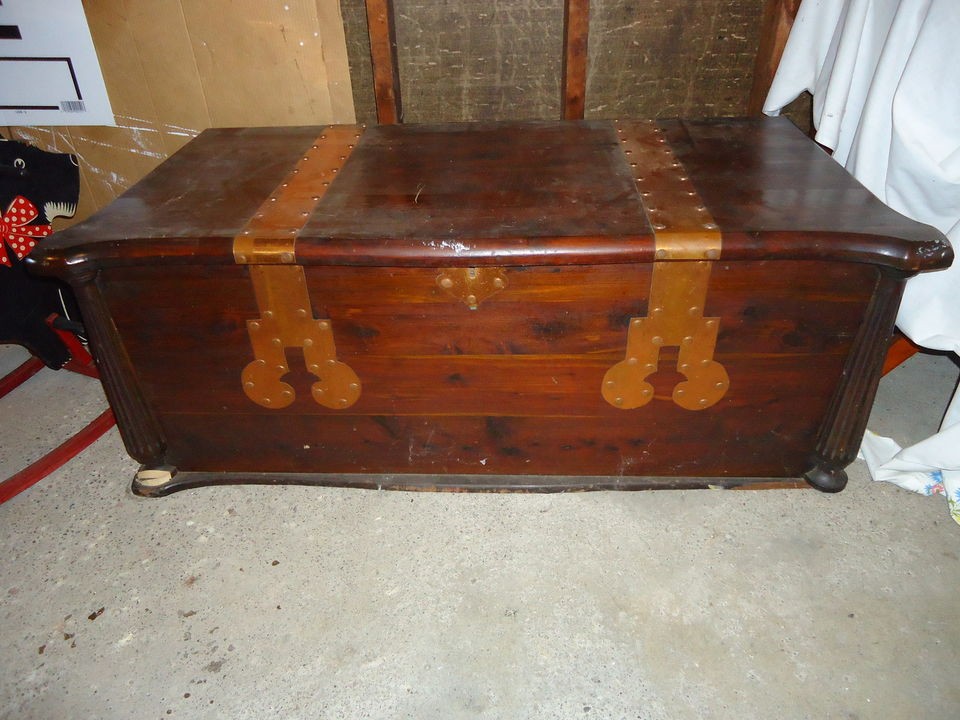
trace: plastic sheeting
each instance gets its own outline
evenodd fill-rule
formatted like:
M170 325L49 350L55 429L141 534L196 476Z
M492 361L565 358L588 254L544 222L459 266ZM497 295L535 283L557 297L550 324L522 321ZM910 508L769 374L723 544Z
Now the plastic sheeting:
M955 0L803 0L763 110L774 115L804 91L812 92L816 140L834 151L834 158L887 205L907 216L939 228L960 250L960 3ZM875 480L890 481L917 492L946 494L953 518L960 523L960 400L955 394L937 435L905 449L892 440L868 432L860 452ZM914 343L933 349L960 352L960 265L959 261L948 270L920 275L908 281L897 324Z

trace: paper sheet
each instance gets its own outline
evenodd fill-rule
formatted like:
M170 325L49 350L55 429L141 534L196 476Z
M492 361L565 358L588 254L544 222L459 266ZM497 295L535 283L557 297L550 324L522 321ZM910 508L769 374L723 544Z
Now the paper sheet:
M114 119L95 50L80 0L3 0L0 8L0 124L18 126L114 125Z

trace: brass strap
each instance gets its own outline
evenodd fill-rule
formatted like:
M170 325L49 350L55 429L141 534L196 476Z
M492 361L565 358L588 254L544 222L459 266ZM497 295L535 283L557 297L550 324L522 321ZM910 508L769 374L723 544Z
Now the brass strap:
M263 203L233 242L234 261L239 264L292 264L296 261L295 246L298 235L361 136L362 128L355 126L330 126L324 130L291 171Z
M625 156L634 171L634 176L655 235L655 255L658 260L715 260L720 258L722 241L718 226L700 198L682 165L672 151L662 130L652 121L645 122L617 123L617 129Z
M314 318L303 267L296 264L295 244L297 237L335 176L346 160L360 135L360 129L350 126L328 127L233 241L234 260L239 264L250 265L249 271L260 317L246 321L254 358L241 373L241 385L248 398L263 407L275 410L289 406L296 398L295 388L282 380L290 371L286 355L287 348L301 348L307 371L318 379L310 386L314 402L332 409L344 409L354 404L361 395L361 382L351 367L338 360L331 320Z
M654 387L646 379L658 371L661 347L674 346L679 348L677 369L686 379L673 388L672 399L678 406L690 410L701 410L716 404L729 390L729 379L724 367L713 359L719 327L719 318L703 316L713 262L720 257L722 248L719 228L703 203L682 165L674 155L661 130L652 121L617 124L624 153L634 171L637 184L654 231L655 252L647 316L632 318L628 326L626 358L609 369L605 375L601 389L604 399L615 407L626 409L641 407L654 399Z

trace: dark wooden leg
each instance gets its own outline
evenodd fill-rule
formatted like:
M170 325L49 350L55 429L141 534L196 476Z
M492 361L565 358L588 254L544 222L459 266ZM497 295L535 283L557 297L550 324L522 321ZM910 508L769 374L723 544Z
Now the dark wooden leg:
M163 462L166 446L159 423L142 394L130 361L99 288L96 276L74 278L72 284L82 310L105 393L116 418L117 424L126 448L131 457L148 465L159 465Z
M845 486L847 478L843 469L855 459L861 442L880 379L887 348L891 338L904 284L903 278L880 270L877 282L858 334L846 363L843 376L829 407L818 440L812 469L805 474L806 479L815 487L826 492L837 492Z
M806 473L804 477L811 486L823 492L831 493L835 493L844 489L848 481L848 476L844 469L829 462L823 461Z

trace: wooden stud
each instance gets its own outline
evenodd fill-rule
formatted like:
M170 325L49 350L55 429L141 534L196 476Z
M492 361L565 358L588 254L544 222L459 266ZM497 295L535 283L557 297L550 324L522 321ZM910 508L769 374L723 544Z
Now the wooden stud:
M747 107L747 115L760 115L782 55L788 37L799 8L800 0L767 0L765 5L761 22L760 41L755 61L753 81Z
M563 60L562 67L562 119L567 120L583 119L585 107L587 52L589 25L589 0L565 0L564 7Z
M379 124L397 124L402 122L402 110L395 30L393 19L393 0L365 0L373 71L373 78L378 120Z

